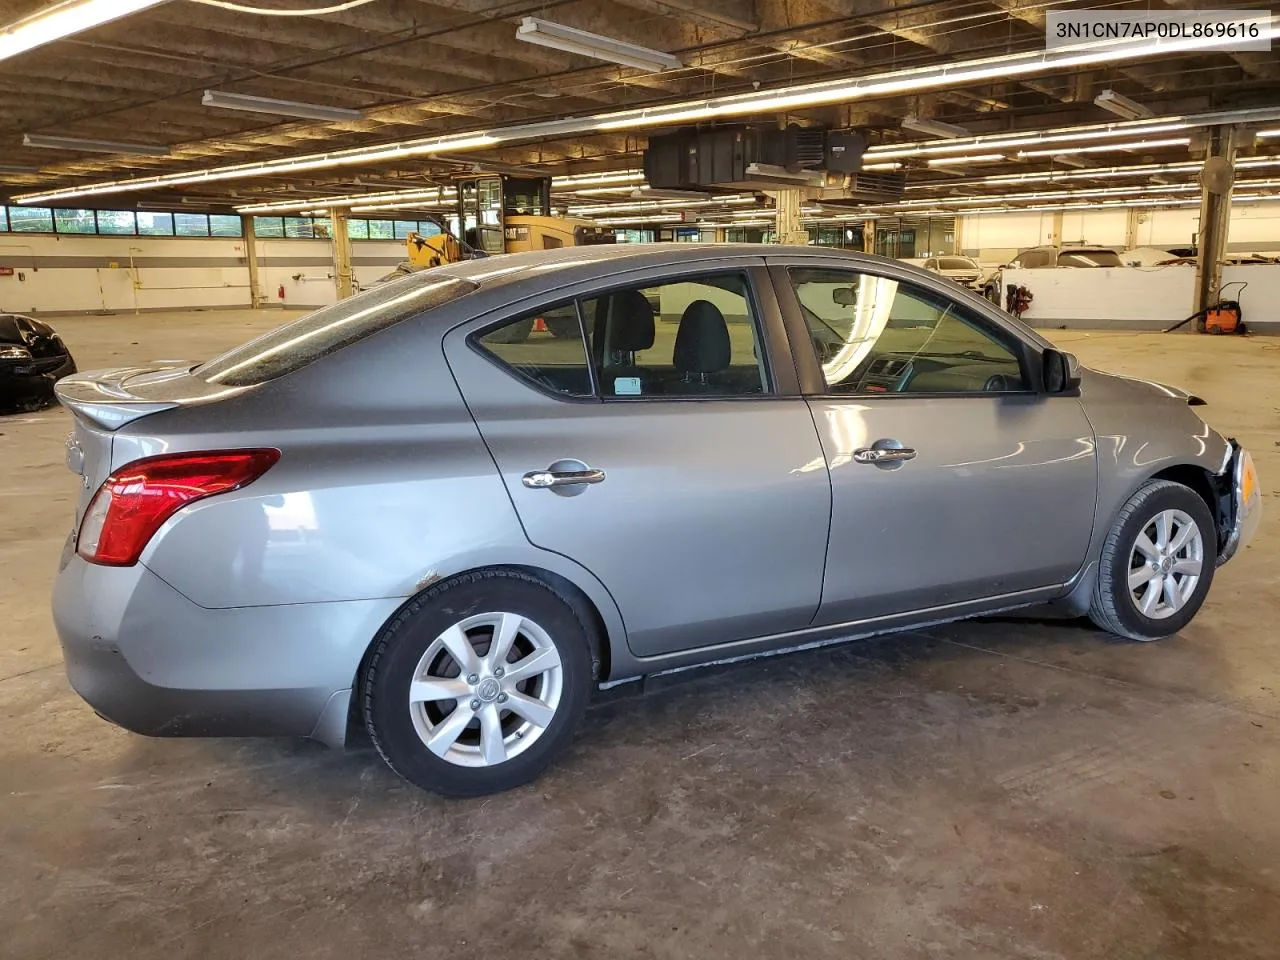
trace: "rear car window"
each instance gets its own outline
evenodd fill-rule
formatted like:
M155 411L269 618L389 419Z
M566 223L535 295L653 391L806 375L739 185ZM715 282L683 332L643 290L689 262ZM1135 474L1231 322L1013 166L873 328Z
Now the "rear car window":
M431 278L421 273L378 286L365 293L329 306L284 325L196 367L192 373L208 382L232 386L249 386L288 374L324 356L411 317L455 300L479 288L477 283L450 276Z
M961 258L940 258L939 263L940 269L951 270L973 270L975 265L971 261Z
M1058 259L1058 266L1091 267L1119 267L1124 265L1117 252L1110 250L1071 250L1060 252Z

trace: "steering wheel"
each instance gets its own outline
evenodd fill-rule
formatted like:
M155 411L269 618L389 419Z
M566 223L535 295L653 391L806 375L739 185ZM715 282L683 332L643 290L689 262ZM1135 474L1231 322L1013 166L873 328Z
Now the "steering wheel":
M1020 389L1022 383L1006 374L998 373L990 376L983 385L983 392L1010 392Z

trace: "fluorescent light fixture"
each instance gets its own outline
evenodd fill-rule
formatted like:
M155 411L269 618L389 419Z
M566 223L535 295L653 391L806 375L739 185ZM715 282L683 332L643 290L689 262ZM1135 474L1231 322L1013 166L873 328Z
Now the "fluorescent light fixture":
M1047 156L1057 157L1068 154L1094 153L1137 150L1189 145L1190 139L1184 137L1149 140L1112 144L1106 144L1084 147L1063 147L1041 150L1019 151L1017 155L1021 160Z
M49 6L27 17L0 27L0 61L13 57L30 50L158 5L167 0L69 0Z
M679 58L669 53L629 43L616 39L533 17L524 17L516 32L516 39L550 48L653 72L682 68L683 64Z
M569 213L576 216L606 215L617 212L633 212L660 211L668 209L719 208L744 204L755 204L755 197L729 197L721 200L706 199L692 200L661 200L589 206L569 206Z
M23 137L23 146L33 148L150 156L168 157L171 153L169 146L131 143L25 133Z
M553 178L553 186L592 186L600 184L629 182L634 181L643 181L645 177L643 170L639 169L628 169L626 170L579 174L560 176Z
M445 192L442 199L442 188L432 187L410 190L304 198L288 201L268 202L238 206L235 211L244 214L265 214L284 213L314 208L346 208L362 205L414 201L430 205L438 201L453 204L453 195L450 188L443 188Z
M1153 111L1147 107L1132 100L1110 89L1106 89L1094 98L1094 104L1127 120L1147 119L1155 117Z
M1052 161L1058 164L1079 168L1084 168L1090 166L1089 162L1082 158L1068 154L1059 153L1052 155Z
M1276 128L1272 129L1262 130L1256 132L1255 136L1260 139L1263 139L1280 137L1280 128Z
M896 161L891 162L863 163L858 172L896 171L901 169L902 164Z
M997 162L1007 159L1005 155L1000 153L989 153L967 156L947 157L931 159L927 162L929 167L935 167L976 163Z
M973 136L971 132L964 127L935 120L909 115L902 120L901 125L902 129L944 138L956 138Z
M1114 64L1155 56L1227 46L1239 40L1225 37L1093 42L1051 50L1039 50L833 80L591 115L404 141L396 143L200 169L188 172L94 183L23 195L14 199L21 203L35 203L263 176L289 176L303 171L404 160L441 152L458 152L510 142L560 138L632 128L648 128L697 120L775 112L787 108L811 107L935 89L947 89L986 79L1032 76L1090 64ZM1205 116L1232 117L1214 122L1248 123L1280 119L1280 107L1202 114L1194 125L1204 125ZM1272 23L1256 39L1268 40L1280 36L1280 27ZM868 151L868 160L890 158ZM1193 125L1187 118L1179 118L1185 127Z
M326 121L345 121L362 119L364 115L360 110L254 96L237 93L205 89L202 99L202 105L215 108Z

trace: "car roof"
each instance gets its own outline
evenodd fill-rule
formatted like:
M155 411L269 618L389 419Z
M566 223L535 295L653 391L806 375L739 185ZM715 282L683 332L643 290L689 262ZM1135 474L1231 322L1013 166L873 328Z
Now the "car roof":
M601 244L508 254L450 264L431 271L433 277L447 275L485 285L529 278L533 275L565 271L580 271L591 274L594 267L605 267L621 271L645 267L727 260L735 261L756 260L768 256L839 258L852 262L898 264L894 260L860 252L830 247L741 243L721 244L654 243L650 244Z

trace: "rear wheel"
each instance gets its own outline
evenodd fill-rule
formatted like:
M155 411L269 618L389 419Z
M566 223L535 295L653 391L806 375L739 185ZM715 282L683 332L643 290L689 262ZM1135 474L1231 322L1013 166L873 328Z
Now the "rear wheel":
M488 571L463 576L429 590L403 610L378 639L364 676L363 713L371 739L389 766L416 786L448 796L472 796L506 790L534 779L569 742L586 704L591 674L591 662L586 630L567 601L538 579L515 571Z
M1216 564L1216 528L1208 507L1198 494L1184 485L1158 479L1144 484L1122 508L1103 546L1097 583L1089 615L1101 629L1135 640L1153 640L1172 635L1186 626L1200 609L1211 584Z

